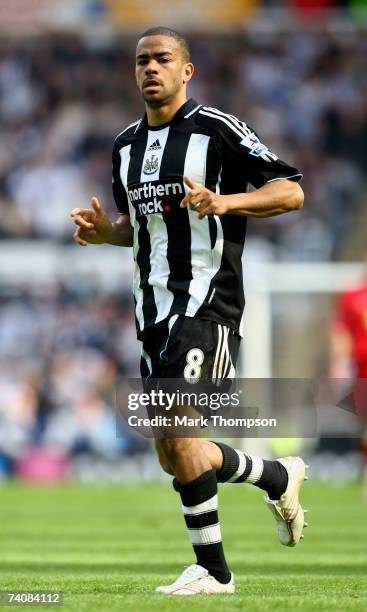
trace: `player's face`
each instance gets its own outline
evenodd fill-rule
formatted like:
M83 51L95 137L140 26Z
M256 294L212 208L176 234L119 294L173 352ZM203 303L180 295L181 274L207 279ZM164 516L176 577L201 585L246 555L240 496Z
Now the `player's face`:
M136 52L136 80L140 91L146 103L152 107L158 107L172 99L182 88L191 77L193 70L192 64L184 62L181 46L174 38L167 36L158 36L157 35L143 37L138 44Z

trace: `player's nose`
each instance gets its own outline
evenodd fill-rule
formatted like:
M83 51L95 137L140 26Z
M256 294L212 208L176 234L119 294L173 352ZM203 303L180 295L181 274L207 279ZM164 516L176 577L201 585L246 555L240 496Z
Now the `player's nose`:
M145 75L148 76L152 74L157 74L158 72L158 63L154 60L153 60L146 65L145 70Z

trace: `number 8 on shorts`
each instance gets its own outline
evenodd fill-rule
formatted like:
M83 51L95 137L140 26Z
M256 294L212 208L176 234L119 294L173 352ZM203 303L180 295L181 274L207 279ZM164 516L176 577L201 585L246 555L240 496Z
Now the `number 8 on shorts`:
M188 351L186 358L186 365L184 369L184 377L186 381L191 384L197 383L201 376L201 367L203 363L204 359L204 355L203 351L199 348L193 348Z

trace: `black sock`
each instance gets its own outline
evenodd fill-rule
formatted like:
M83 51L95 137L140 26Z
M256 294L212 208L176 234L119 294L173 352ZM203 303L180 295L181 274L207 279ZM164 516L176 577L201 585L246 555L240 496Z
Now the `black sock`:
M183 510L186 523L197 560L197 564L207 569L212 576L222 583L229 583L231 576L225 558L222 544L220 526L218 514L217 482L215 469L205 472L195 479L186 483L181 483L174 479L173 484L175 490L179 492L181 496Z
M239 450L234 449L223 443L212 441L222 450L223 460L222 466L217 472L217 481L238 483L245 482L250 483L266 491L271 500L278 500L286 489L288 482L288 474L286 469L279 461L275 460L271 461L248 455Z

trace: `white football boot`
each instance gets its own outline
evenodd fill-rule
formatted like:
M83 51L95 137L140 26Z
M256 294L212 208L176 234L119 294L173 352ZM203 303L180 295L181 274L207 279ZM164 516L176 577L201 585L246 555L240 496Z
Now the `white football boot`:
M172 584L165 586L158 586L155 592L167 595L186 595L205 594L209 595L222 594L231 594L235 592L234 577L231 573L231 581L227 584L223 584L217 581L214 577L209 574L208 570L197 564L192 564L184 570L180 576Z
M269 509L275 518L278 536L280 543L286 546L295 546L303 537L303 528L308 526L304 519L304 511L299 502L299 493L304 480L307 480L306 471L308 467L300 457L285 457L277 460L286 468L288 475L288 484L286 489L279 500L275 501L265 497L264 499L267 504Z

